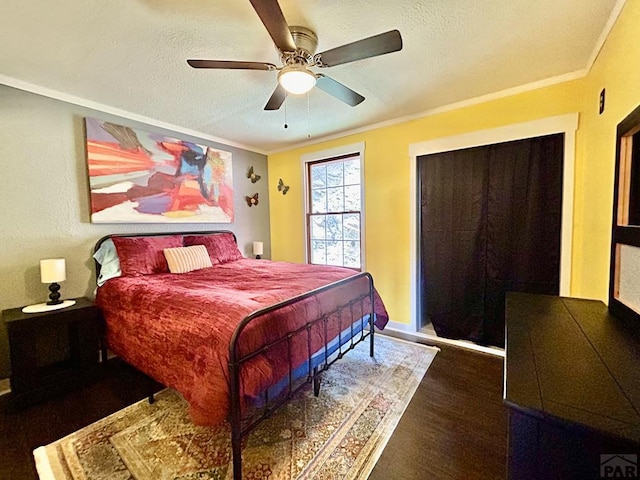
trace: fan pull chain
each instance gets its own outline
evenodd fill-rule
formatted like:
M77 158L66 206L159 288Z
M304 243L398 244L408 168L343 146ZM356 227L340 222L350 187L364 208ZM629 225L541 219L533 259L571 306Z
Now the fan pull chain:
M284 105L284 118L285 116L284 123L284 129L286 129L288 128L287 119L287 104L285 100ZM286 101L286 96L285 99Z
M310 92L307 92L307 129L308 133L307 136L308 140L311 136L310 135Z

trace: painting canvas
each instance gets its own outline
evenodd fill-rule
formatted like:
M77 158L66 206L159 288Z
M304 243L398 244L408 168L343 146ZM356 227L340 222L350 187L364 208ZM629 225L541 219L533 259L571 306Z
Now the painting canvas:
M86 144L91 200L91 221L95 223L202 223L233 223L232 153L226 151L199 144L91 118L86 118Z

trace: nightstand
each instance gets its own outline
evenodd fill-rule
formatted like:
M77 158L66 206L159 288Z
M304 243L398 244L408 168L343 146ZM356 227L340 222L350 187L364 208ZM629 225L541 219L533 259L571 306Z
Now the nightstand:
M97 377L103 325L99 308L90 299L77 297L75 305L58 310L38 313L23 313L21 307L2 311L3 320L6 326L9 340L12 373L10 381L12 392L12 407L22 408L52 397L89 382Z

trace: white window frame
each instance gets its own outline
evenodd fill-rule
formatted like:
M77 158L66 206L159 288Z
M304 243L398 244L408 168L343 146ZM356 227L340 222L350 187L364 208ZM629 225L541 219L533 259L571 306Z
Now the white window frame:
M361 197L360 218L360 271L366 271L365 258L365 223L365 201L364 168L365 142L360 142L353 144L337 147L330 149L311 153L301 156L301 168L303 179L304 209L303 207L304 242L305 262L310 264L309 251L309 235L307 218L310 213L310 207L309 203L310 189L308 171L308 164L311 163L347 155L358 155L360 159L360 193Z

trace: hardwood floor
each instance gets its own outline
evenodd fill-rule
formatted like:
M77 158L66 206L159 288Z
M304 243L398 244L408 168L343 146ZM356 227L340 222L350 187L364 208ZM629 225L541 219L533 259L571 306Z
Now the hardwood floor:
M507 412L502 402L502 379L503 359L495 356L450 346L442 346L425 376L370 476L369 480L484 479L498 480L506 478L507 438L508 421Z
M448 346L443 346L427 373L369 478L373 480L480 479L501 480L506 476L507 414L502 402L502 358ZM145 377L117 361L111 361L101 381L62 397L16 413L6 413L6 398L0 398L0 450L2 454L0 465L0 480L24 480L37 479L31 450L38 446L47 444L145 397L148 384Z
M104 370L103 378L93 384L63 396L15 413L8 412L8 398L0 396L0 450L2 454L0 465L0 480L29 480L38 478L33 459L32 452L36 447L50 443L146 397L150 383L149 379L118 360L111 360ZM158 391L163 387L157 386Z

